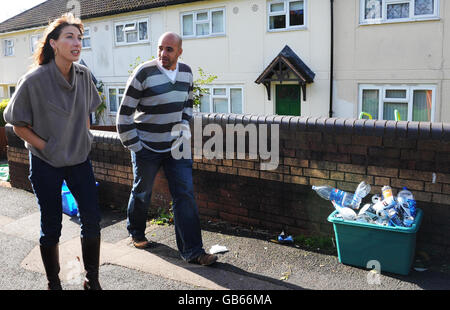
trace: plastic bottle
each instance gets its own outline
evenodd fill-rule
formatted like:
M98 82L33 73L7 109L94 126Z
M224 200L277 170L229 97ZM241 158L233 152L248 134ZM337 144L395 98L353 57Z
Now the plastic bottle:
M407 215L411 217L415 217L416 215L416 202L412 193L412 192L407 189L407 187L403 187L403 188L397 195L398 202L400 203Z
M383 199L381 197L379 194L374 194L376 195L373 195L371 199L373 204L375 204Z
M383 211L389 209L393 207L395 207L396 204L394 200L393 199L389 201L389 199L387 200L383 200L376 203L371 207L377 212L375 213L379 216L384 216L384 215Z
M359 209L359 207L363 198L367 196L370 192L371 188L370 184L369 184L364 181L362 181L358 186L355 192L353 197L352 204L354 209Z
M390 186L387 185L382 187L382 194L383 200L389 203L393 200L394 200L392 189Z
M356 222L365 223L370 223L371 220L370 217L365 214L358 214L355 220Z
M414 221L414 217L410 216L405 216L403 219L403 225L406 227L411 227L413 225Z
M371 220L375 220L378 217L375 210L373 208L373 204L365 204L360 210L358 214L358 216L363 216L363 215L370 218Z
M357 217L357 215L351 208L347 207L342 207L339 205L333 200L332 199L332 203L333 205L344 220L354 221Z
M397 214L397 213L394 208L390 208L392 209L387 210L387 215L389 218L390 219L389 222L392 226L400 226L400 227L404 226L402 221Z
M312 186L312 189L316 191L319 196L325 199L336 202L336 204L342 207L347 207L354 208L352 203L354 195L350 193L328 186Z
M397 195L398 197L402 197L406 199L410 199L414 200L414 197L411 191L408 190L407 187L403 187L403 188Z
M375 224L383 226L388 226L389 224L389 219L387 218L382 218L380 217L374 221Z
M283 229L282 231L278 237L278 242L283 243L292 243L293 241L293 239L291 235L287 236L286 237L285 233Z

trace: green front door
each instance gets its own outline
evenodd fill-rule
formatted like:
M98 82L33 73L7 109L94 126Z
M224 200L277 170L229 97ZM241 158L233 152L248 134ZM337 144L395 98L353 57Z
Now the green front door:
M300 85L285 84L276 85L276 115L285 115L300 116L301 112L300 108L301 104L300 99Z

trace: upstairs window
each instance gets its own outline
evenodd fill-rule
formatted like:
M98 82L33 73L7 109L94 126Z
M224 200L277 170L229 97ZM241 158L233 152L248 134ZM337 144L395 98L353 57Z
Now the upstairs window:
M30 36L30 45L31 53L33 54L35 51L37 47L37 45L42 36L43 35L37 34L39 35L34 35Z
M116 45L120 45L133 44L139 43L148 42L149 38L148 37L148 20L140 20L138 21L131 21L127 22L115 23L115 39Z
M268 2L268 30L272 31L288 29L296 29L304 27L305 23L305 14L306 0L286 0L284 1L274 1Z
M219 9L214 9L183 13L181 15L181 26L182 36L185 38L206 37L210 36L225 35L225 11L224 7Z
M4 50L3 52L4 56L14 56L14 39L5 39L4 42Z
M362 24L393 22L398 21L410 21L432 19L438 18L439 14L439 0L360 0L361 14L360 20Z
M82 48L91 48L91 43L90 28L84 28L84 32L82 42Z

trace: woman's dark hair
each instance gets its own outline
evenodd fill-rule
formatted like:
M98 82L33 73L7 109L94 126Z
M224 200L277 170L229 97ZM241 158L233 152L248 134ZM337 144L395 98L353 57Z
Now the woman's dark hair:
M50 39L57 40L61 33L62 29L68 26L74 26L78 28L81 34L85 33L84 32L84 26L79 18L75 18L72 13L66 13L52 22L47 27L41 40L39 40L36 50L33 56L34 59L33 66L37 66L49 63L55 56L54 51L50 44Z

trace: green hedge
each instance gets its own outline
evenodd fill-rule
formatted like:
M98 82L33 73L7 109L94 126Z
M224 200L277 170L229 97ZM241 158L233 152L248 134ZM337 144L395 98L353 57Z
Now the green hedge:
M9 101L9 99L5 99L0 102L0 127L2 127L6 125L6 123L3 117L3 112L5 109Z

